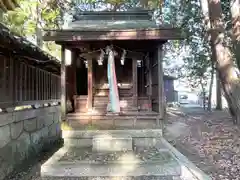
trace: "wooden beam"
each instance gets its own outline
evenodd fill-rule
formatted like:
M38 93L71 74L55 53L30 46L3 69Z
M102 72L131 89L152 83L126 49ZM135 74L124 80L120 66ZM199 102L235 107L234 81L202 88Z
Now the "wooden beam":
M159 109L159 113L160 117L159 115L160 120L163 120L164 118L165 110L165 106L164 89L163 72L163 67L162 63L163 59L163 55L162 44L159 44L157 47L158 69L158 93Z
M64 122L66 119L66 73L65 56L65 48L63 45L61 48L61 118Z
M137 63L137 59L135 58L133 59L132 60L132 75L133 91L133 106L138 108L138 84L137 82L138 78Z
M93 73L92 60L90 57L88 60L88 92L87 107L89 112L91 112L93 107Z
M164 27L166 28L156 29L144 29L138 30L134 29L116 30L112 30L106 31L102 30L98 31L94 30L85 31L77 30L67 30L63 31L55 30L49 30L45 31L45 34L43 38L46 41L79 41L100 40L170 40L183 39L183 37L181 29L173 28L168 28Z

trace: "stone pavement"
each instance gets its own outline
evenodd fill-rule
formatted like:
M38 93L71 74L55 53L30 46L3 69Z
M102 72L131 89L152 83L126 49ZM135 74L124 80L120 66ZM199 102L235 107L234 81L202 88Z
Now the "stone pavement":
M156 177L160 180L172 179L175 177L180 177L181 173L181 166L169 149L164 146L166 145L162 141L162 132L160 128L159 130L111 130L103 131L99 130L95 131L63 131L63 135L65 142L64 147L59 150L41 166L41 176L44 178L57 178L96 179L108 178L109 179L121 177L125 179L142 179L148 177L147 179L154 179L151 177ZM152 137L154 133L158 136Z
M164 134L165 138L170 142L183 154L187 157L206 173L210 175L215 180L240 180L240 128L233 124L230 117L226 111L204 112L204 111L193 113L186 114L179 112L176 110L172 111L170 110L168 114L168 122Z

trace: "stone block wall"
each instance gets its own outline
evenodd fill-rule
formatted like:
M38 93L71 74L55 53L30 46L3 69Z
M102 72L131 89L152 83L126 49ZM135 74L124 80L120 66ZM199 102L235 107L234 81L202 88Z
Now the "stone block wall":
M9 113L0 113L0 180L1 180L12 172L17 166L22 164L24 160L34 156L47 146L51 145L52 143L61 139L61 135L60 106L50 106L52 107L47 107L35 109L31 109L20 111L16 111Z

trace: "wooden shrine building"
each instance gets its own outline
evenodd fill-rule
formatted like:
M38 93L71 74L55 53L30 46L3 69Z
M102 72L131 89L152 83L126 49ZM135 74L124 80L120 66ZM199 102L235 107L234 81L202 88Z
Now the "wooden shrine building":
M116 118L121 117L125 120L132 115L135 119L148 119L149 116L154 117L157 123L164 119L165 99L163 88L163 69L162 65L163 53L163 44L170 40L181 39L181 32L179 29L163 25L157 26L152 17L152 12L148 10L136 10L123 12L81 12L74 15L72 21L67 28L59 30L46 30L44 37L44 41L53 41L62 46L62 93L67 95L67 99L62 95L62 106L63 118L65 118L66 107L66 99L72 100L75 115L72 113L67 116L68 120L75 119L81 120L87 114L93 120L97 113L98 119L106 119L110 113L108 112L109 94L109 74L108 70L109 52L113 52L114 56L114 65L116 73L117 89L120 107L120 112L114 115ZM66 80L69 84L66 87ZM104 118L99 117L100 115Z

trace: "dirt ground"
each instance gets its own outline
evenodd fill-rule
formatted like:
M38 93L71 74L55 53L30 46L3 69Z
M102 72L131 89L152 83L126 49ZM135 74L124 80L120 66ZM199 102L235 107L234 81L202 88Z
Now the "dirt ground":
M230 117L226 111L205 112L188 115L179 113L181 112L172 111L170 110L168 114L168 119L165 131L165 138L171 143L183 154L187 157L195 164L206 173L211 176L213 180L240 180L240 128L233 124Z

